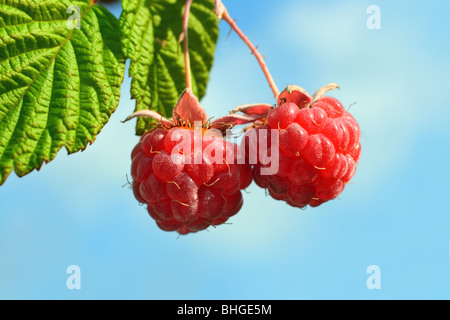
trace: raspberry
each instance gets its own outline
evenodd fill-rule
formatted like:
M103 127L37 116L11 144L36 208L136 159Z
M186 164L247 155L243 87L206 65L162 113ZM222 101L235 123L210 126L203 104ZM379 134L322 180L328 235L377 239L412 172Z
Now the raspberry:
M239 211L242 205L242 195L240 190L248 186L251 181L251 169L249 165L237 165L237 154L231 164L224 162L214 166L213 161L206 155L202 155L202 163L198 164L193 163L185 164L186 159L194 159L193 151L189 154L172 154L173 148L177 145L165 144L163 149L158 150L157 146L150 145L145 149L146 142L152 141L155 135L161 135L161 128L152 131L141 139L133 153L132 168L133 186L134 194L138 201L148 204L148 212L162 230L169 231L177 231L181 234L196 232L205 229L211 225L217 225L225 222ZM191 136L192 129L174 128L171 133ZM222 143L223 150L232 145L224 140L218 138L216 144ZM206 145L202 145L202 153Z
M183 95L174 110L177 115L173 122L166 119L161 121L166 124L150 130L144 134L132 152L132 162L131 169L134 195L139 202L146 204L149 215L155 220L158 227L165 231L176 231L182 235L195 232L224 223L241 209L243 202L241 190L249 186L252 181L252 170L249 164L238 164L239 148L233 143L227 141L220 137L206 135L208 124L204 122L203 114L198 111L202 125L199 129L192 126L192 118L184 123L182 119L186 106L193 112L199 108L198 102L188 90Z
M321 89L312 97L299 87L289 86L278 96L278 107L268 111L265 125L247 131L243 141L243 151L258 153L257 162L253 168L253 176L257 185L268 190L269 194L276 200L282 200L295 207L303 208L308 205L315 207L327 201L337 198L354 175L361 154L360 135L360 128L355 119L348 113L337 99L330 97L321 97L325 92L338 86L332 84ZM258 133L262 129L269 130L278 130L279 135L278 152L279 169L277 173L272 175L263 175L261 170L269 165L261 163L262 156L260 148L261 140ZM270 152L275 147L268 138L266 143ZM258 138L250 138L256 134ZM246 155L248 160L251 155Z

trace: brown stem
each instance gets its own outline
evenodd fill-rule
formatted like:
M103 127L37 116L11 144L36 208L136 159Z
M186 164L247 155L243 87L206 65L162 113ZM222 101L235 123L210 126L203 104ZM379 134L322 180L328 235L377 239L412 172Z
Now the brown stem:
M179 42L183 41L183 51L185 67L185 76L186 88L192 89L191 72L190 61L189 50L188 31L188 27L190 8L193 1L194 0L186 0L185 11L184 9L183 26L183 31L181 35L180 34Z
M262 55L243 32L239 28L234 20L230 16L227 10L221 1L217 1L216 6L220 6L220 8L216 8L216 12L218 16L227 22L230 26L246 44L250 49L255 56L264 74L276 99L279 95L279 91L271 75Z

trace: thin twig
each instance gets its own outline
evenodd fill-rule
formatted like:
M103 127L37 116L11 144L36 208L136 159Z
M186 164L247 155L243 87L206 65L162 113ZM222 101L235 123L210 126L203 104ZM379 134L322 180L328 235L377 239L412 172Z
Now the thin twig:
M185 74L186 88L192 89L191 74L190 59L189 52L188 29L189 16L191 4L192 4L193 0L186 0L186 2L183 19L183 31L179 38L179 42L183 41L183 51L185 67Z
M279 91L271 75L262 55L243 32L239 28L234 20L229 15L228 11L220 0L216 1L216 12L218 16L227 22L230 26L246 44L254 55L258 62L264 74L276 99L279 95Z

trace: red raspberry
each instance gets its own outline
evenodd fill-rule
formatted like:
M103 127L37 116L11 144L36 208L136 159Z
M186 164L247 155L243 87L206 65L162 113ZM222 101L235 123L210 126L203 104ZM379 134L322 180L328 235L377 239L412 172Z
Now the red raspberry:
M244 137L243 143L246 152L258 152L258 161L254 166L253 171L255 182L261 187L267 189L270 195L277 200L283 200L292 206L302 208L308 205L315 207L327 201L337 198L343 191L345 186L353 176L361 153L360 136L360 129L355 119L348 113L337 99L330 97L320 97L327 91L338 86L328 85L311 97L301 88L291 85L278 96L278 107L270 110L266 118L266 124L256 129L249 130ZM269 166L261 161L262 157L260 148L261 138L252 140L251 136L264 130L278 130L279 136L278 152L279 168L277 173L272 175L263 175L261 169ZM269 154L273 147L270 137L267 142Z
M239 211L243 204L241 190L249 186L252 181L252 170L249 164L238 164L238 153L239 149L235 144L216 136L206 136L208 125L203 114L198 118L203 127L194 129L192 119L186 122L179 120L187 117L187 111L191 116L199 107L197 99L188 91L181 98L174 111L177 115L176 120L161 119L163 125L144 134L132 152L132 163L131 170L134 195L139 202L147 204L148 213L156 222L159 228L165 231L176 231L182 235L203 230L211 226L222 224ZM149 112L148 116L156 117Z
M190 154L172 153L174 147L171 143L174 136L179 134L194 137L197 133L191 129L181 128L175 128L168 131L161 129L152 130L144 136L132 152L132 173L134 193L139 202L148 204L148 212L160 228L166 231L178 231L181 235L202 230L212 225L222 224L239 211L243 203L241 189L246 188L251 182L251 169L249 165L237 165L237 154L234 158L233 163L228 164L225 159L223 163L215 164L207 155L203 154L201 159L202 163L194 164L194 149ZM224 150L236 150L235 145L220 138L216 138L214 143L222 146ZM212 142L202 143L198 152L204 153L205 147ZM165 135L164 144L157 142ZM189 159L192 163L186 164ZM198 139L203 140L199 135Z

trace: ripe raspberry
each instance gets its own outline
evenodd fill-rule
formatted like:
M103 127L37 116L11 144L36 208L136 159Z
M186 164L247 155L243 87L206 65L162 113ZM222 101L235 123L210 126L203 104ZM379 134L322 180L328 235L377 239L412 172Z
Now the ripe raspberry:
M174 110L174 120L160 119L163 125L151 130L144 134L132 152L132 161L131 172L133 180L133 190L136 198L139 202L147 204L148 213L156 222L159 228L165 231L176 231L182 235L203 230L211 226L222 224L239 211L243 204L241 190L249 186L252 181L252 175L251 166L247 164L238 164L238 153L239 149L236 145L217 136L206 136L208 125L205 121L206 115L199 111L200 107L197 100L190 91L185 91ZM201 120L202 127L193 129L193 120Z
M254 179L258 186L267 189L269 194L277 200L283 200L292 206L302 208L308 205L315 207L327 201L337 198L343 191L345 186L353 176L361 154L360 135L360 129L355 119L348 113L337 99L330 97L321 97L327 91L338 86L331 84L321 89L312 97L301 88L296 86L289 86L278 97L278 107L270 110L267 115L265 125L249 130L244 137L243 143L246 152L258 152L258 161L254 166L253 171ZM261 163L260 138L252 140L251 136L255 134L259 137L259 131L264 130L278 130L279 136L278 150L279 169L277 173L272 175L263 175L261 170L269 165ZM269 154L274 146L268 137L267 142Z

